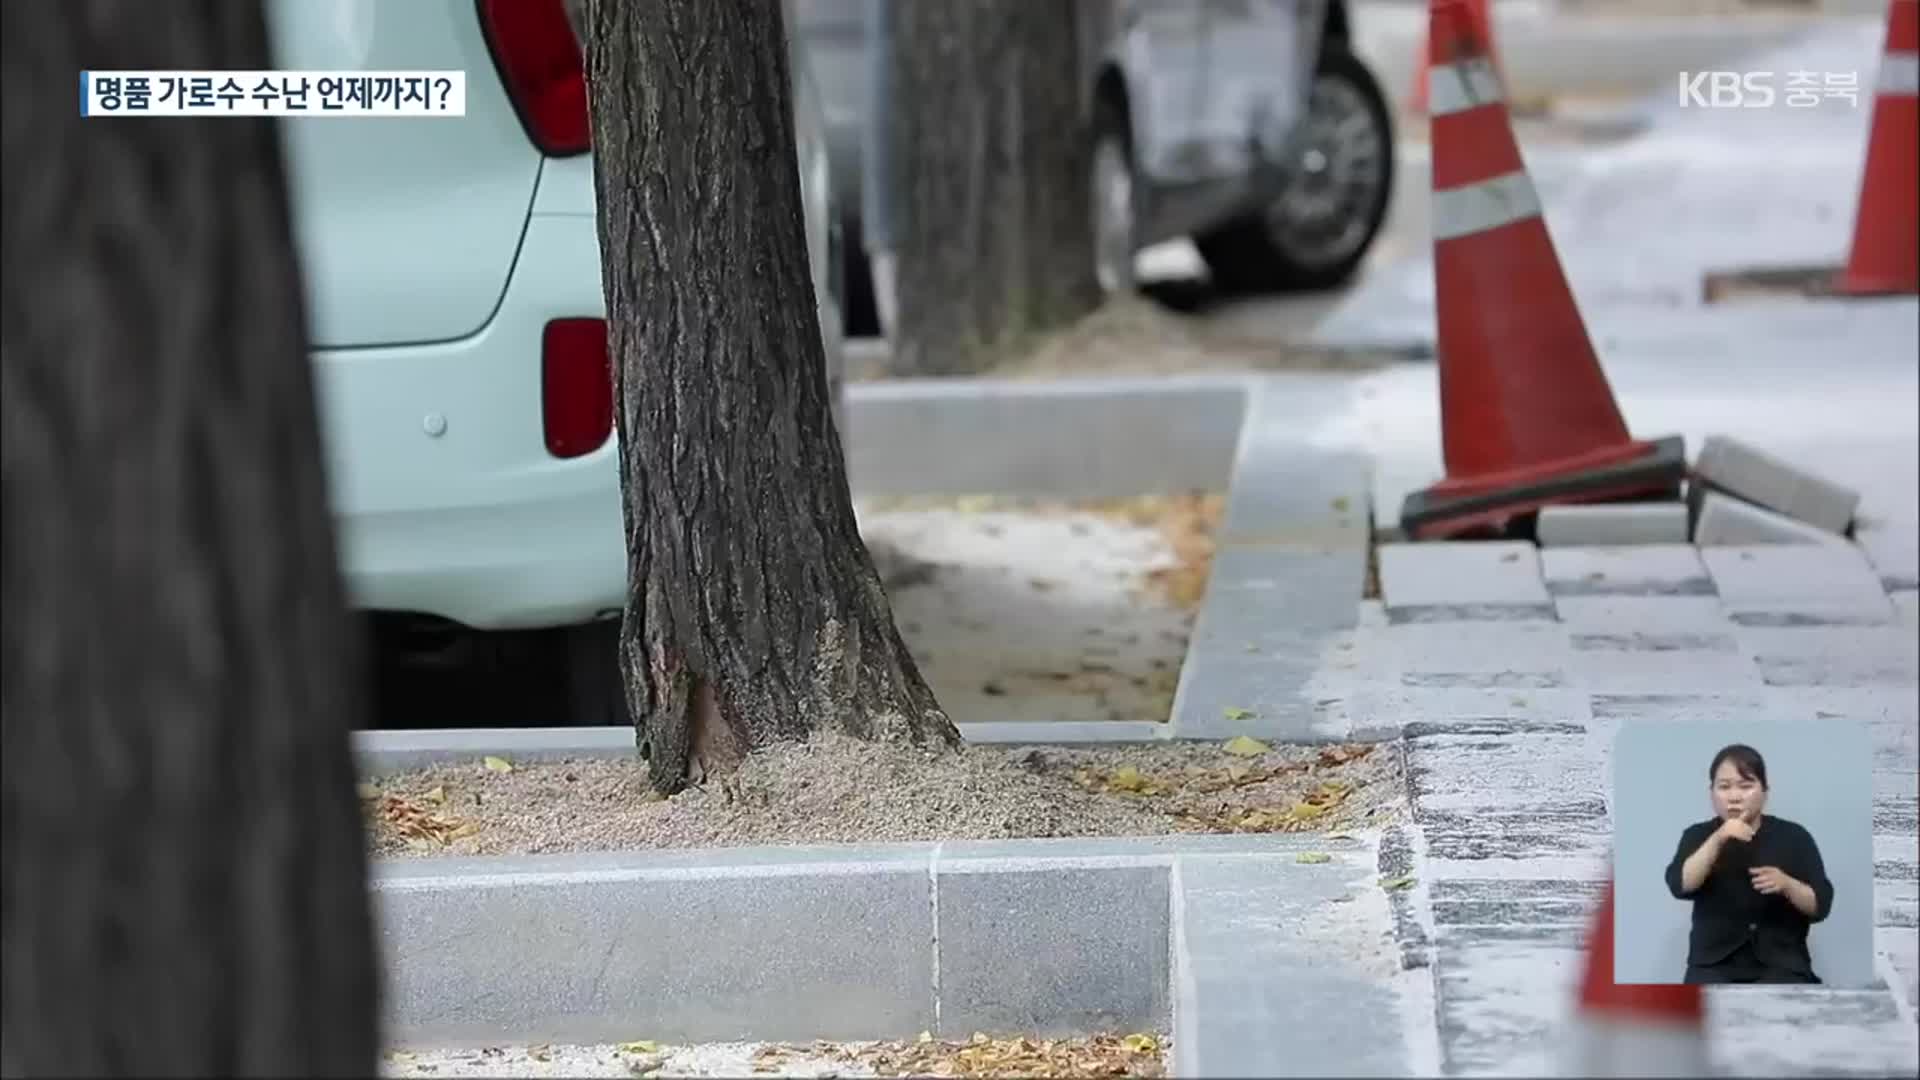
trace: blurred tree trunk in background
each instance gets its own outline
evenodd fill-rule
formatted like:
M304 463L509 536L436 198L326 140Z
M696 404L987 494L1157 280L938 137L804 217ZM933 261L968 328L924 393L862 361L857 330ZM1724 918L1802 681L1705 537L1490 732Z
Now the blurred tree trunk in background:
M895 370L905 374L955 374L981 371L1005 354L1032 345L1034 336L1069 325L1101 302L1094 268L1086 68L1090 22L1105 13L1106 0L895 0L889 149L899 317L893 344Z
M4 977L0 992L0 1070L11 1076L372 1076L377 1068L377 981L364 835L348 732L366 721L357 625L350 620L337 564L278 131L273 119L80 118L74 79L80 69L271 69L261 4L236 0L199 4L97 2L6 4L0 19L0 70L4 70L0 395L4 454L4 824L0 829Z
M667 793L732 767L754 748L824 730L945 748L960 740L908 653L857 525L838 435L834 427L801 201L783 4L765 0L595 0L585 6L585 41L610 355L614 363L629 584L620 649L630 714L655 788Z

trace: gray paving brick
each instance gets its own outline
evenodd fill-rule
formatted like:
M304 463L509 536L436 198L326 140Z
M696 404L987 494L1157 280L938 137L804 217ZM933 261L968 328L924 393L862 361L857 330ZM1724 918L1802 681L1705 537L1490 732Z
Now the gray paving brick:
M1920 526L1904 525L1870 526L1858 529L1855 538L1888 591L1920 589Z
M1648 630L1718 632L1728 628L1727 616L1717 596L1558 596L1554 602L1560 619L1573 632L1594 632Z
M1866 688L1873 687L1909 687L1920 684L1920 643L1897 626L1850 627L1742 628L1738 631L1742 646L1754 656L1765 681L1774 686Z
M1773 545L1802 545L1844 542L1839 536L1788 516L1722 493L1707 491L1697 498L1698 511L1693 533L1694 542L1701 547L1727 547Z
M1817 1049L1820 1074L1832 1076L1891 1076L1911 1073L1919 1053L1914 1026L1887 992L1803 987L1742 987L1708 987L1707 1003L1708 1039L1714 1063L1722 1075L1799 1077L1809 1075L1809 1049Z
M1479 928L1442 933L1436 947L1438 1023L1446 1075L1557 1076L1560 1064L1555 1051L1566 1029L1569 1002L1574 1002L1583 953L1581 934L1571 927L1525 927L1498 934Z
M1406 1076L1413 1071L1394 984L1402 967L1372 861L1341 856L1319 865L1298 865L1293 859L1180 857L1175 883L1182 920L1175 951L1181 989L1175 1011L1174 1050L1178 1076ZM1330 948L1326 921L1343 905L1361 909L1362 923L1340 948Z
M1688 540L1689 518L1687 505L1678 501L1588 505L1562 505L1543 508L1537 516L1536 537L1543 548L1585 545L1620 545L1684 543Z
M1091 1030L1128 1030L1165 1023L1168 1015L1169 958L1165 950L1141 946L1168 938L1167 870L1161 866L977 871L964 862L944 865L938 875L933 905L940 990L940 1008L936 1035L964 1038L975 1031L1029 1031L1052 1035Z
M1565 671L1572 654L1565 628L1554 621L1482 624L1465 633L1457 625L1434 623L1396 625L1379 632L1377 640L1390 671L1401 676L1514 673L1559 675Z
M1714 585L1695 549L1684 541L1680 543L1619 547L1600 546L1543 548L1540 555L1544 580L1550 593L1559 598L1574 596L1712 596Z
M1364 688L1338 701L1354 730L1375 730L1415 723L1434 728L1473 728L1486 724L1505 725L1504 730L1536 730L1545 733L1575 734L1583 730L1589 714L1588 696L1583 692L1553 689L1419 688L1394 686Z
M1390 618L1411 616L1424 611L1536 610L1552 605L1540 572L1538 549L1525 542L1412 542L1379 545L1378 556L1382 595Z
M928 863L901 866L882 864L835 873L716 874L710 869L460 878L455 867L437 867L442 876L383 881L374 892L388 977L387 1020L396 1039L446 1047L498 1043L502 1031L539 1041L609 1042L640 1032L673 1040L872 1038L883 1031L904 1039L929 1026L934 1017L933 921ZM777 911L782 925L808 927L806 934L767 934L767 913Z
M1883 623L1893 621L1892 607L1884 590L1860 551L1849 545L1819 545L1701 549L1701 555L1715 581L1722 602L1732 620L1743 625L1771 625Z
M1703 441L1693 468L1694 476L1710 485L1835 534L1844 533L1851 522L1860 500L1859 493L1753 445L1721 435L1712 435Z
M1576 651L1568 669L1574 685L1596 693L1715 693L1762 685L1762 669L1747 655L1718 645L1714 638L1690 639L1681 635L1642 635L1637 643L1648 646L1671 646L1692 643L1708 647L1583 648Z
M1407 773L1410 792L1423 811L1457 811L1484 808L1519 809L1584 800L1600 806L1603 796L1586 754L1584 735L1460 734L1434 734L1409 741Z

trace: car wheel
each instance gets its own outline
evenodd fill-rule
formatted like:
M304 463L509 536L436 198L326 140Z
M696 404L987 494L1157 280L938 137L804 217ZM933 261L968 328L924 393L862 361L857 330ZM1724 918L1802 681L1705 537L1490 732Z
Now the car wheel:
M1124 109L1111 101L1102 103L1096 118L1090 168L1091 201L1095 276L1103 294L1109 296L1131 293L1134 289L1134 267L1137 197L1130 135Z
M1281 190L1262 212L1195 239L1216 281L1231 289L1327 289L1350 279L1371 247L1389 208L1394 171L1392 122L1385 98L1371 71L1339 42L1324 45L1300 131L1292 146L1295 157Z

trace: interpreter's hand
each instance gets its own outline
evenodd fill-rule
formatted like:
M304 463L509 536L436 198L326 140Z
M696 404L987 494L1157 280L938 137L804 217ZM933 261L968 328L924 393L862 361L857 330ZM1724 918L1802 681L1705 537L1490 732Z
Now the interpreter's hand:
M1783 893L1787 888L1796 883L1796 879L1775 867L1752 867L1749 872L1754 889L1763 895L1775 895Z
M1737 817L1726 819L1717 831L1716 835L1722 840L1731 839L1750 843L1754 836L1754 826L1744 818Z

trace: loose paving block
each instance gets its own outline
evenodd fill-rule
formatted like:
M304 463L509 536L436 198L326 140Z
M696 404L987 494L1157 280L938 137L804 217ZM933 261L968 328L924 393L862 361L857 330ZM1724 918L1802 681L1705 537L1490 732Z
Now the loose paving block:
M1548 591L1557 599L1576 596L1713 596L1714 585L1695 549L1686 542L1684 529L1678 542L1625 546L1574 546L1543 549L1540 554L1543 575Z
M1552 604L1541 574L1538 549L1526 542L1426 542L1383 544L1378 549L1379 576L1383 598L1390 621L1399 622L1522 619L1552 618Z
M1750 626L1890 623L1894 618L1892 606L1875 573L1857 547L1844 544L1703 548L1700 553L1715 581L1723 605L1734 623Z
M1687 542L1689 513L1686 503L1677 501L1551 506L1542 509L1537 516L1536 537L1542 548L1574 546L1659 544L1679 544Z
M1920 530L1912 525L1899 526L1878 526L1857 529L1855 539L1880 577L1883 585L1890 592L1920 590Z
M1699 515L1694 532L1695 543L1702 547L1730 547L1777 544L1784 545L1804 545L1842 542L1840 537L1761 506L1710 490L1701 497Z
M1027 1031L1048 1035L1093 1030L1140 1030L1166 1022L1169 960L1165 949L1141 948L1143 943L1167 941L1170 930L1165 866L980 870L958 862L939 868L932 905L940 991L937 1035L962 1039L976 1031Z
M1708 485L1837 535L1845 532L1852 521L1860 500L1859 493L1790 463L1756 447L1722 435L1712 435L1703 442L1693 470L1694 476Z
M1179 857L1173 904L1181 913L1174 946L1177 985L1173 1040L1176 1075L1289 1077L1421 1075L1410 1041L1401 985L1406 982L1388 908L1372 858L1337 856L1321 864L1303 865L1290 858L1184 856Z

